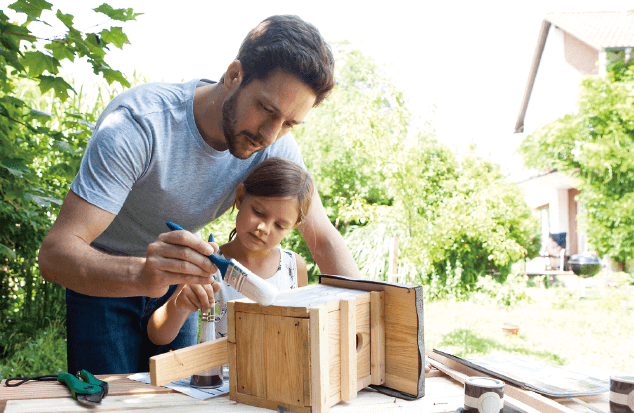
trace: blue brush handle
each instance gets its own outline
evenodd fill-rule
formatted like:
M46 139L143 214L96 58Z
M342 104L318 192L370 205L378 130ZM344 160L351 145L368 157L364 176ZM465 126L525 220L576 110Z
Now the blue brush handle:
M222 275L223 279L224 279L225 274L229 265L231 261L230 259L224 259L219 257L214 254L207 257L217 266L220 271ZM175 231L178 230L185 230L185 229L174 223L170 221L167 221L166 224L170 229ZM210 234L209 239L210 243L214 241L213 234Z

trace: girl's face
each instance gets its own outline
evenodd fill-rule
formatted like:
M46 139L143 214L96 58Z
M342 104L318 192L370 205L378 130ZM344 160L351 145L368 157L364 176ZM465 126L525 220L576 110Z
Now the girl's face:
M236 204L239 211L236 220L236 237L247 250L258 251L270 249L278 245L285 236L294 228L298 226L299 209L296 199L291 197L263 197L246 195L241 196L239 189Z

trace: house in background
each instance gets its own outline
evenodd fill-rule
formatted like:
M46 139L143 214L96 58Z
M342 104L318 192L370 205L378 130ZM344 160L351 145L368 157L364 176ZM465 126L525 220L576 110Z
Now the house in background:
M622 59L626 62L632 59L632 50L634 46L634 10L624 11L584 12L566 12L548 13L542 23L519 113L515 125L515 133L531 133L540 125L554 120L576 110L576 103L581 80L587 76L606 76L606 66L612 61ZM577 224L577 215L583 206L574 199L578 192L574 178L555 170L547 171L532 171L532 175L519 183L524 190L527 204L541 211L542 223L542 250L545 255L553 255L552 241L560 241L559 249L565 248L565 256L584 253L588 248L584 234ZM554 267L552 259L540 261Z

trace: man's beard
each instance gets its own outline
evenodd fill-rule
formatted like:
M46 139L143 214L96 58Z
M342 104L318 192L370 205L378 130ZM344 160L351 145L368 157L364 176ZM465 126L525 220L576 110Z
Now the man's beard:
M247 159L252 156L255 152L238 152L238 135L244 135L244 139L250 138L255 144L259 143L259 140L249 132L243 131L239 134L236 131L237 118L236 114L237 110L237 101L242 89L239 87L236 91L223 102L222 109L222 124L225 141L229 148L230 153L235 157L241 159Z

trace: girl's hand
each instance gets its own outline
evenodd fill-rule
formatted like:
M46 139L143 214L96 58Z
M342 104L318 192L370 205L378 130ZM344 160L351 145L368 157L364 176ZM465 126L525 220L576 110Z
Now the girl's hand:
M179 286L179 290L174 299L175 306L179 309L185 310L192 312L202 309L204 311L209 310L215 302L213 294L221 288L220 283L216 282L215 283L202 285L198 284L184 284Z

